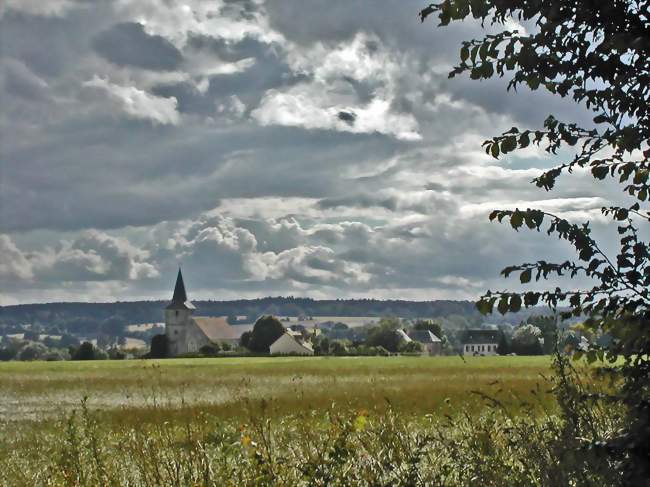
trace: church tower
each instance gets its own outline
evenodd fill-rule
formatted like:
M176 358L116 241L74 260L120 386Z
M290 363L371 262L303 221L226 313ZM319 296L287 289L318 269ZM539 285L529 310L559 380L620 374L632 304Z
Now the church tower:
M186 346L187 339L186 335L191 321L195 306L188 300L180 267L179 269L173 295L172 300L165 309L165 333L167 337L168 347L168 354L171 356L187 353Z

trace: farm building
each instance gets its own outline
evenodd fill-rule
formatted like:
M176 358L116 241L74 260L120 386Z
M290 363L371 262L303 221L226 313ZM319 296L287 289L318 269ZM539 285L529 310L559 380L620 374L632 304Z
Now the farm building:
M424 352L430 355L440 355L442 352L442 343L440 339L435 334L428 330L411 330L408 334L409 338L414 341L421 343L423 347Z
M462 342L462 349L463 355L477 355L481 356L492 355L496 355L498 350L498 344L500 340L500 330L474 329L470 329L465 332Z
M291 354L308 355L313 355L314 351L310 342L303 337L302 333L288 329L272 344L270 346L270 353L273 355Z
M202 347L211 343L226 342L237 346L242 333L251 329L247 326L231 326L228 322L226 317L194 317L195 306L188 300L181 271L179 268L172 300L165 310L165 332L168 343L168 355L173 356L197 352Z

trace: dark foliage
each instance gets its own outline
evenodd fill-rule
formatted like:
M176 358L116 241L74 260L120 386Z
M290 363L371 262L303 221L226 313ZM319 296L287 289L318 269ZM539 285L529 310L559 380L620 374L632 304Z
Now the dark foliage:
M248 346L249 350L256 353L268 353L270 345L276 341L285 331L281 322L273 316L267 315L259 318L255 324L252 332Z
M72 360L94 360L97 358L96 349L91 342L83 342L71 355Z
M596 335L606 333L612 338L605 347L592 343L586 351L588 361L623 359L624 365L619 369L624 383L611 402L619 402L627 408L627 427L605 441L582 445L602 452L629 485L643 485L650 476L650 256L647 243L641 239L640 230L647 230L650 214L643 205L649 198L650 154L650 0L595 1L591 0L558 0L546 2L535 0L446 0L421 10L422 20L436 13L442 25L472 17L501 28L499 33L487 35L482 39L463 42L460 52L460 63L450 74L450 78L466 72L473 80L510 75L509 89L526 86L532 90L542 89L562 97L570 97L594 112L593 126L585 128L547 116L542 129L535 130L514 128L484 143L486 152L495 157L535 144L555 155L560 149L576 151L571 159L541 174L534 182L540 189L551 190L560 176L580 168L587 168L596 180L615 178L624 193L635 201L624 206L611 204L602 208L603 215L611 221L620 242L616 255L611 255L594 239L589 222L579 224L545 211L535 209L495 210L489 219L508 223L515 229L542 230L567 242L575 249L576 259L557 263L544 260L512 266L502 270L505 277L516 272L522 285L553 276L588 276L595 284L583 289L557 288L542 292L488 292L477 305L482 313L489 313L495 308L502 313L544 303L554 308L569 305L561 314L563 318L587 316L585 326ZM534 24L529 33L504 29L509 18Z
M403 340L396 332L400 324L398 320L394 319L383 319L377 326L370 329L367 336L366 345L372 347L382 347L389 351L394 353L398 351Z
M207 357L213 357L217 356L221 349L218 344L212 343L205 345L200 348L199 351L200 354Z
M152 358L163 358L167 357L168 353L168 342L166 334L159 334L152 337L151 342L150 352L149 356Z

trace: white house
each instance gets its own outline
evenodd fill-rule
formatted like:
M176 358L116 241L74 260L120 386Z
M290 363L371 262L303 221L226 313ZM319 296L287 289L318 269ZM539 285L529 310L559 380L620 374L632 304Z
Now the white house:
M188 300L181 271L179 268L172 300L165 310L165 330L168 346L168 355L173 357L184 354L198 352L202 347L211 343L227 342L233 345L237 345L243 332L248 331L252 327L240 325L232 327L228 322L226 317L194 317L195 306Z
M290 330L285 330L285 333L278 338L274 343L270 345L270 354L273 355L295 354L302 355L314 355L314 351L310 342L306 340L304 340L301 333Z
M480 356L497 355L501 332L498 330L475 329L473 330L467 330L464 335L462 342L462 349L463 355Z

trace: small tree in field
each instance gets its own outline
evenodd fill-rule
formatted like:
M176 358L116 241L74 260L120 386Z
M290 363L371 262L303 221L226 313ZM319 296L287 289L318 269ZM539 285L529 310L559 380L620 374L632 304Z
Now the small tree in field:
M278 338L284 334L285 330L281 322L273 316L267 315L258 319L254 326L248 345L250 351L260 353L268 353L270 345L274 343Z
M542 230L569 242L576 252L576 258L557 263L544 260L512 266L501 271L505 277L517 272L521 284L557 276L585 276L592 279L594 286L583 288L556 288L542 292L488 292L477 305L482 313L489 313L495 308L502 313L544 303L554 308L560 305L570 308L562 313L562 318L588 316L584 324L598 334L605 332L612 337L610 345L602 348L592 344L585 354L588 360L606 359L612 363L621 357L623 385L611 402L625 405L628 414L625 428L603 441L584 445L603 452L628 485L642 485L650 476L650 255L647 243L641 239L641 230L647 231L650 163L650 0L618 0L604 1L582 0L447 0L427 6L421 13L422 20L436 14L442 26L471 17L498 28L499 32L463 42L460 51L460 63L450 74L450 78L465 73L476 80L509 75L509 90L525 86L532 90L542 89L560 97L570 97L593 112L593 126L586 128L548 116L542 129L514 128L484 143L485 151L495 157L535 144L554 154L561 148L575 151L572 158L539 175L533 183L550 192L559 176L585 168L598 180L613 178L620 183L622 193L633 200L622 206L613 203L602 208L603 216L611 220L613 232L620 239L617 252L610 254L593 238L589 222L576 223L557 215L537 209L494 210L489 219L508 223L515 229ZM504 27L512 19L533 24L530 33Z
M92 343L88 342L83 342L71 355L72 360L96 360L96 350Z
M540 341L542 334L540 329L531 324L527 324L516 329L512 338L511 350L518 355L541 355L543 351Z
M167 357L168 353L168 342L166 334L159 334L152 337L151 341L150 354L149 354L151 358L163 358Z

